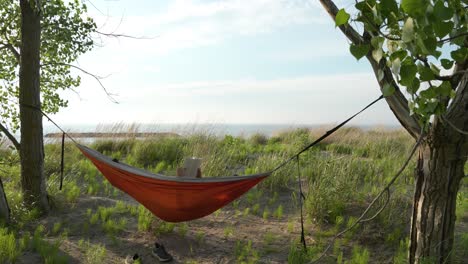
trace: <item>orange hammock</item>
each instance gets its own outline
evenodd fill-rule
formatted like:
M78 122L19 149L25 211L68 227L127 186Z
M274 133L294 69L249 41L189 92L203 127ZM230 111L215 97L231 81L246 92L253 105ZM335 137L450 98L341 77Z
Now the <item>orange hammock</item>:
M253 175L212 178L182 178L165 176L160 174L153 174L143 170L132 167L126 164L112 161L110 158L94 150L82 145L76 145L86 157L91 160L112 185L127 193L143 205L155 215L163 220L170 222L179 222L192 220L200 218L210 214L226 205L246 192L268 176L271 172Z

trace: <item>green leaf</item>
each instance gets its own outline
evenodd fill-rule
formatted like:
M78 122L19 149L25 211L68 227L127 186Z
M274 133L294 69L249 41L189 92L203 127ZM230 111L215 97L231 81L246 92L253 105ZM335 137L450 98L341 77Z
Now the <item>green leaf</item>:
M423 15L426 9L427 4L426 0L402 0L401 2L401 6L405 12L407 12L410 16L415 17L422 15Z
M370 48L370 45L366 44L362 45L355 45L351 44L350 47L350 51L353 56L358 60L365 56L369 52Z
M398 13L398 9L397 2L394 0L382 0L380 3L381 8L382 12L383 13L388 14L392 13L396 14Z
M413 79L409 85L407 87L407 91L412 94L415 94L418 90L420 87L420 82L418 78L413 78Z
M378 37L373 37L371 40L371 45L376 49L377 49L381 48L384 42L385 38L377 36Z
M443 67L443 68L447 69L447 70L452 68L454 61L453 61L446 59L441 59L441 64Z
M380 48L372 51L372 56L376 62L380 62L381 58L382 60L383 54L383 50Z
M386 83L385 83L382 89L382 92L385 97L393 95L395 91L395 87L393 85Z
M407 18L403 26L402 31L402 41L405 42L409 42L413 40L414 38L414 22L412 18L410 17L408 18Z
M445 22L442 21L438 22L437 24L437 22L433 24L434 32L435 32L437 37L442 38L449 34L452 30L454 26L454 23L451 21Z
M437 42L436 38L433 37L429 37L423 41L424 45L426 49L430 55L434 55L435 52L437 47Z
M339 26L347 24L350 17L350 16L344 9L340 9L337 14L335 18L335 22L336 26Z
M448 7L445 7L443 1L437 1L434 6L433 12L436 17L442 20L447 20L452 18L453 14L454 14L452 9Z
M396 58L392 63L391 70L393 74L398 75L400 71L401 63L400 59L398 58Z
M402 49L400 50L395 52L390 55L390 60L394 60L398 58L401 62L402 61L406 58L407 54L408 54L406 50Z
M400 76L401 78L400 83L406 86L408 86L412 84L413 80L415 77L417 72L417 68L416 65L412 64L403 64L400 69Z
M463 47L462 47L457 50L451 52L451 56L455 61L459 63L463 63L467 59L468 53L467 55L468 49Z
M450 96L453 90L452 91L452 87L450 83L451 82L445 81L440 84L438 88L439 89L437 89L440 94L446 96Z
M434 74L431 69L423 66L419 68L420 80L421 81L427 81L434 80L435 78Z
M420 92L420 96L426 99L431 99L437 96L437 94L434 88L432 87L429 88Z

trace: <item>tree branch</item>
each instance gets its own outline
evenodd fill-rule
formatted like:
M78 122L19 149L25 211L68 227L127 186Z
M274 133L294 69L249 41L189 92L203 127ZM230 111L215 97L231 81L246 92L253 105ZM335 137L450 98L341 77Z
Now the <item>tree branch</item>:
M468 36L468 33L466 32L464 33L463 33L456 35L453 36L445 39L439 40L438 43L442 43L453 40L454 39L465 36Z
M348 24L343 25L339 26L340 29L343 33L352 43L356 45L365 43L363 38L353 27ZM329 0L320 0L320 1L322 5L330 16L335 20L336 15L339 11L333 1Z
M375 76L379 79L379 71L383 71L384 77L379 83L381 91L386 83L387 83L393 86L395 90L394 94L385 98L390 108L403 127L415 138L418 138L421 128L416 118L410 115L410 111L408 105L408 101L401 91L394 79L390 69L386 65L385 61L382 59L380 63L377 63L373 58L370 51L366 56L374 71ZM369 35L365 30L363 37L353 28L348 24L339 27L343 33L354 45L358 45L369 42L369 39L365 36ZM321 4L329 14L334 21L336 16L339 11L333 1L329 0L320 0Z
M468 131L468 117L467 113L468 105L468 72L465 72L460 79L457 86L456 93L455 97L447 110L446 119L455 126L465 131Z
M10 133L6 127L1 124L0 125L0 131L4 133L7 137L13 144L18 151L20 151L20 144L14 136Z
M19 64L20 56L20 55L18 51L9 43L1 43L3 45L0 48L0 50L5 49L7 49L11 51L17 60Z
M55 65L59 65L71 67L80 71L87 75L88 75L94 78L99 84L106 94L110 101L111 101L114 103L118 104L118 101L112 96L116 96L108 91L104 85L101 80L106 77L104 77L98 76L83 69L82 68L75 65L65 63L53 62L48 62L40 65L42 66Z
M154 37L138 37L124 34L118 33L106 33L98 31L95 32L97 33L104 36L108 37L112 37L117 38L121 37L133 39L145 39L149 40L150 39L154 39Z

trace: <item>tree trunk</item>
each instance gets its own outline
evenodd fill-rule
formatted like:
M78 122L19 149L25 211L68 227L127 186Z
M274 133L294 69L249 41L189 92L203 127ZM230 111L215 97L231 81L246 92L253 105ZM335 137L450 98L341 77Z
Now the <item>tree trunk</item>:
M0 224L3 223L9 223L10 219L10 209L8 205L7 199L5 194L2 182L0 178Z
M451 129L446 125L436 121L430 132L427 142L420 148L416 172L414 200L410 236L409 263L449 263L454 240L454 231L456 216L455 211L457 194L461 180L464 176L464 165L467 159L468 148L467 143L467 137Z
M40 36L41 32L40 17L40 9L34 5L39 1L21 0L20 2L22 19L21 30L21 49L19 90L20 112L21 140L20 154L21 162L21 179L24 203L31 208L37 208L44 213L48 212L49 208L44 177L44 160L43 139L42 116L39 110L41 106L40 97Z

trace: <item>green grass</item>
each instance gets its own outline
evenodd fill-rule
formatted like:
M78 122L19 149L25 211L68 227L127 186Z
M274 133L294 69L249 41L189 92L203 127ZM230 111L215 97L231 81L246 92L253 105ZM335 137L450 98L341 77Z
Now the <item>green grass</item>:
M106 259L107 254L107 250L106 249L103 245L99 244L93 244L88 241L80 240L78 244L84 256L83 262L87 264L97 264L104 263Z
M257 250L255 250L252 246L252 242L253 241L249 240L247 242L238 240L236 243L234 251L234 255L237 261L237 263L247 263L245 264L257 263L260 257L260 256Z
M304 204L306 230L316 230L323 240L329 239L332 234L349 226L375 195L394 174L415 141L402 131L362 130L355 128L344 128L300 157L302 185L306 193ZM203 177L215 177L238 174L249 174L268 171L321 135L323 131L302 129L277 134L271 138L257 133L247 138L230 136L217 137L208 133L201 133L175 138L108 140L97 141L90 146L128 164L173 176L185 157L196 156L202 158ZM98 228L111 237L116 236L133 222L138 232L152 232L160 234L177 232L181 236L189 236L190 225L176 225L159 221L144 207L127 204L120 200L123 194L106 181L94 166L71 144L66 144L64 189L58 192L58 184L60 168L60 144L47 144L45 148L45 172L48 179L47 189L55 206L53 210L63 210L73 207L86 195L107 197L117 200L116 205L90 209L83 215L88 226L69 227L71 231L82 228L84 234L88 233L85 229ZM241 224L250 220L286 222L284 230L291 237L297 235L297 223L299 209L297 164L293 162L279 170L233 203L224 211L218 210L214 214L217 220L232 214L233 219ZM56 222L49 231L43 230L37 240L33 227L39 215L37 211L25 209L20 189L20 170L17 162L5 162L18 160L18 153L8 150L0 150L0 169L13 217L12 226L0 236L0 261L13 258L25 250L40 251L60 260L55 240L67 226L65 222ZM415 164L413 160L392 189L392 198L384 211L372 223L372 228L377 228L384 234L381 241L394 255L395 263L404 263L405 244L413 184L412 172ZM379 254L359 239L366 227L357 227L346 234L334 255L334 259L341 263L371 263ZM239 242L234 254L238 262L250 262L261 256L250 242ZM457 198L457 222L461 221L468 212L468 178L465 178ZM288 260L291 264L313 259L312 253L302 251L297 241L291 241ZM232 224L227 222L221 235L230 240L238 239ZM105 256L105 248L90 244L85 248L90 250L89 256ZM467 236L462 234L455 238L456 250L466 246ZM313 244L310 251L317 253L325 241L320 244ZM205 239L204 234L194 233L196 242ZM268 231L262 241L266 245L271 245ZM27 238L26 232L34 233L32 237ZM465 174L468 174L468 163L465 167Z
M21 253L20 247L21 246L17 245L15 234L9 231L8 229L4 228L0 228L0 263L5 263L9 262L14 263L22 252Z

